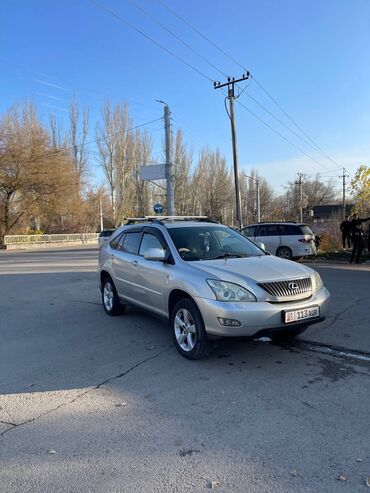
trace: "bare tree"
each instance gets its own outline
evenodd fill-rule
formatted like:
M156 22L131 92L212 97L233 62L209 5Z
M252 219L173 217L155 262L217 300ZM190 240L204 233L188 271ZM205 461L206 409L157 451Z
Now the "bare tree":
M222 221L224 218L230 221L230 210L232 202L231 198L232 188L232 181L229 169L227 167L225 158L220 154L219 150L213 151L207 148L203 148L200 153L197 169L193 177L197 182L199 194L198 199L203 213L216 219Z
M332 182L326 182L322 181L319 172L312 180L306 175L302 175L302 185L303 207L306 213L313 207L319 205L323 205L336 203L338 199L338 190L335 185L334 187ZM300 203L300 195L299 186L294 181L290 181L286 187L287 208L287 219L295 220L299 217Z
M175 208L178 215L185 215L192 212L192 193L190 193L191 177L192 154L183 140L183 134L180 128L178 129L174 141L174 148L172 153L174 166L174 182Z
M152 149L153 146L151 137L148 131L146 130L142 132L136 130L135 137L135 150L133 158L132 173L134 185L133 190L133 209L139 217L145 215L149 208L149 183L140 179L140 171L141 165L145 165L151 163Z
M118 104L113 108L110 102L106 102L103 106L102 111L102 123L97 126L97 142L99 153L100 161L109 186L114 221L117 221L117 210L121 210L124 200L125 188L132 163L127 158L128 142L132 142L132 135L130 131L132 124L129 117L127 105Z
M68 137L71 155L74 165L75 174L78 180L80 190L82 184L82 180L87 171L88 153L86 142L88 137L89 125L89 111L87 107L83 108L82 115L79 114L81 113L76 100L72 99L69 110L69 133Z

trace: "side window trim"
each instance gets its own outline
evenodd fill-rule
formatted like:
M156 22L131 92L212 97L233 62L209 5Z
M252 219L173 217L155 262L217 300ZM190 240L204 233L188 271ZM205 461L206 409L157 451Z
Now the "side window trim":
M151 234L156 237L161 244L163 249L167 251L171 251L170 250L169 246L163 234L159 229L151 227L144 227L143 230L144 234L145 233Z

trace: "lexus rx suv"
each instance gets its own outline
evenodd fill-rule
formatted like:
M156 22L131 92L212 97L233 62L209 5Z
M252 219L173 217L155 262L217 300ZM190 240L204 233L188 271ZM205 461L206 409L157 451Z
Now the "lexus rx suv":
M324 320L330 295L317 272L306 266L272 256L240 233L226 226L203 218L156 217L137 220L116 230L109 241L102 245L99 255L99 280L104 310L109 315L121 314L126 304L133 304L168 319L176 348L184 356L190 359L200 359L209 353L211 338L238 336L253 338L268 336L274 339L291 338L303 332L308 326Z

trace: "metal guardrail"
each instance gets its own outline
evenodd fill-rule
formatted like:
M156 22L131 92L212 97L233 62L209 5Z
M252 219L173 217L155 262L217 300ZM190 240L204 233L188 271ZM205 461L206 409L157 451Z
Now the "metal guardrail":
M80 243L84 244L85 243L94 241L98 241L99 233L77 233L73 234L56 234L34 235L8 235L4 237L4 245L22 245L41 244L64 243L71 242Z

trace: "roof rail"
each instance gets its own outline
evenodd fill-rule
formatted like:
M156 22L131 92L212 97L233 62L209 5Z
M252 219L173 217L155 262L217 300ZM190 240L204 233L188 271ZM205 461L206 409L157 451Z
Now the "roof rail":
M218 223L217 221L211 219L207 216L146 216L138 218L125 218L123 224L127 225L142 222L154 222L158 223L163 224L164 221L194 221Z

